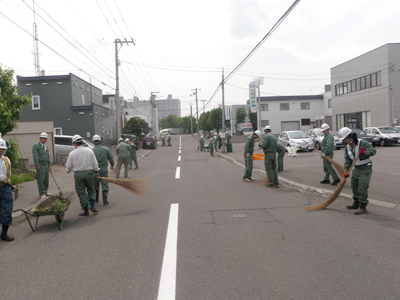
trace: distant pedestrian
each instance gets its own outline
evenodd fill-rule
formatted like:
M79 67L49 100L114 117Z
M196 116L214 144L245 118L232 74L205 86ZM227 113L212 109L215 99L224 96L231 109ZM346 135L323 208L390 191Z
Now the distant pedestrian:
M219 141L217 133L215 133L214 136L214 148L216 153L218 153L218 143Z
M209 151L211 156L215 156L213 154L214 151L213 150L214 145L213 140L211 137L209 140Z
M286 148L281 144L277 142L277 147L278 159L277 157L278 165L278 172L281 171L283 171L283 164L284 156L286 152Z
M167 135L167 144L168 146L172 146L171 142L171 138L170 135Z
M220 133L218 139L219 139L218 142L218 148L221 149L222 147L222 133Z
M132 154L131 155L132 151L131 146L126 143L125 143L123 138L119 138L119 144L116 149L116 151L118 158L116 170L116 178L118 179L120 175L120 171L123 164L124 166L124 178L128 178L129 166Z
M49 150L47 146L45 145L48 139L48 136L46 132L42 132L39 137L40 141L34 145L32 149L33 159L35 165L37 184L40 197L52 196L48 193L49 179L49 172L51 169L51 164Z
M95 147L92 149L96 157L98 164L99 169L100 167L99 176L102 177L108 177L108 162L111 166L111 170L115 169L114 168L114 160L113 156L108 148L101 145L101 136L95 134L92 139ZM96 199L95 197L96 202L99 202L99 198L100 184L101 182L102 190L102 194L103 204L105 205L109 204L108 200L108 196L109 186L107 181L102 180L95 178L95 185Z
M205 145L204 137L202 134L199 140L200 147L200 151L204 151L204 143Z
M1 240L10 242L14 240L14 238L8 235L8 230L10 225L12 225L13 198L12 193L12 188L10 183L11 167L11 162L9 158L3 155L7 149L6 142L2 139L0 139L0 212L0 224L2 224L2 229Z
M135 168L133 169L138 169L137 155L136 150L137 150L136 145L133 141L128 140L127 142L131 147L131 152L132 150L131 157L130 161L129 166L130 171L132 168L132 161L135 165Z
M247 182L253 181L256 180L250 176L252 176L253 162L253 157L255 140L258 138L262 139L261 138L261 132L257 129L253 134L253 135L248 137L245 144L244 151L245 168L245 172L243 177L242 179Z
M269 179L269 183L266 187L279 187L279 183L277 171L276 160L276 155L277 149L276 151L277 140L275 136L271 132L271 127L267 125L264 129L265 135L262 142L258 145L263 149L265 157L264 163L267 175Z
M75 188L79 198L81 206L84 210L84 212L79 214L81 216L88 216L89 214L88 210L90 205L91 210L94 214L98 212L95 207L95 201L96 195L94 183L95 176L99 174L100 169L95 155L93 151L83 146L83 138L79 135L74 135L72 139L75 149L69 155L66 164L66 170L68 174L73 170L74 172Z
M166 146L165 137L166 136L162 135L161 136L162 147Z
M231 134L230 136L229 132L226 132L226 143L229 144L230 144L231 138Z
M330 184L336 186L340 181L340 179L336 172L329 161L325 158L327 157L333 158L334 154L334 138L332 134L330 132L330 128L328 124L325 123L321 125L321 129L325 136L324 137L321 144L321 152L323 153L321 158L323 159L323 169L325 173L324 179L319 183L324 184L329 184L330 182L330 176L332 176L333 182Z

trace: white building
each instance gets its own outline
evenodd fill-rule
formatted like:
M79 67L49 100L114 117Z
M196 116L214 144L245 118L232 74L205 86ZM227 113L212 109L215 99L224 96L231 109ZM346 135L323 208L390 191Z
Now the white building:
M331 69L332 98L333 118L333 123L336 130L344 126L361 129L365 127L376 126L394 126L399 124L400 114L400 43L387 44L339 65Z
M168 99L157 99L156 102L156 106L158 110L158 120L160 120L170 115L176 115L179 119L181 116L181 104L179 99L173 99L171 94L169 94L167 98Z

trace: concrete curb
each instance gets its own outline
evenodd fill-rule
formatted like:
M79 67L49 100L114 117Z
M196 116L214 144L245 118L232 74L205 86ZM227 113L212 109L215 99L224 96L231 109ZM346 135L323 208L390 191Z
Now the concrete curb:
M332 191L323 189L302 184L289 180L279 176L279 180L280 184L292 190L303 193L312 193L317 194L323 197L328 197L334 192ZM400 205L386 202L372 199L368 199L369 203L371 204L388 208L393 208L400 209ZM245 165L230 157L223 154L219 154L218 156L230 162L243 168L245 168ZM352 195L341 193L339 198L347 200L353 201ZM261 175L266 176L266 171L258 169L253 169L253 171Z

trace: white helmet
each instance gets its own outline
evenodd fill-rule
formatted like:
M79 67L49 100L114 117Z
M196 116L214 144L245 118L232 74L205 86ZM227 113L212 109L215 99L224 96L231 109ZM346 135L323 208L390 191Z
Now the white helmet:
M271 131L271 128L268 124L266 127L265 125L264 131Z
M261 134L260 130L257 130L253 133L255 134L260 138L261 138Z
M130 141L129 137L128 139L127 137L125 140L126 143Z
M46 132L42 132L40 135L40 138L44 138L48 139L48 134Z
M123 142L125 140L123 138L119 138L118 142Z
M74 135L72 139L72 143L75 144L77 142L81 142L83 140L81 136L77 134L75 135Z
M95 142L101 142L101 137L100 136L96 134L96 135L93 136L92 141Z
M2 139L0 139L0 149L7 149L7 147L6 142Z
M338 137L342 140L348 136L352 133L352 130L351 129L347 127L345 127L341 128L338 132Z
M328 124L324 123L321 125L321 130L324 131L330 128L330 126Z
M205 136L201 135L202 138Z

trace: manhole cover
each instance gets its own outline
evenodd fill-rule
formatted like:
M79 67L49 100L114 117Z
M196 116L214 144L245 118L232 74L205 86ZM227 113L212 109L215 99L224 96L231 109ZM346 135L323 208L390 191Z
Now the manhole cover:
M234 217L237 218L245 218L248 216L244 214L235 214Z

